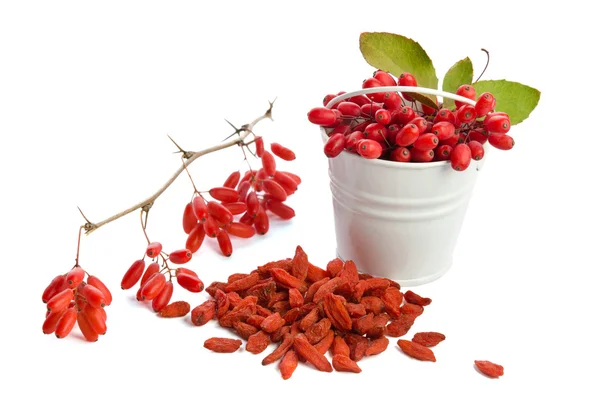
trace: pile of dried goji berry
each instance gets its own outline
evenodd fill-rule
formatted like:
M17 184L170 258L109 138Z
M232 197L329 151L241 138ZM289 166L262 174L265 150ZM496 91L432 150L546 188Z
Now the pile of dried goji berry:
M325 270L311 264L305 252L298 246L293 258L268 263L247 274L232 274L226 282L214 282L206 290L213 298L192 309L191 321L200 327L215 317L222 327L230 328L246 341L246 350L255 354L265 351L272 342L280 345L262 360L264 366L279 361L279 369L284 379L291 377L299 362L308 362L320 371L331 372L333 367L336 371L362 372L357 363L364 357L378 354L386 350L389 344L388 337L401 337L408 333L414 322L432 300L420 296L411 291L400 292L400 285L392 280L359 273L354 262L335 259L329 262ZM436 332L416 333L412 340L398 340L398 345L404 353L419 360L437 361L431 348L444 340L444 335ZM210 338L204 342L204 347L215 352L228 353L238 350L242 344L242 340L229 338ZM330 349L332 354L331 364L325 355Z

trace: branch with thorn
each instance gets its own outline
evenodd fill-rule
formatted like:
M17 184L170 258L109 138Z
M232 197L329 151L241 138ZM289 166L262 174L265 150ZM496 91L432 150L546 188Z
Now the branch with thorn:
M178 150L176 153L181 153L182 160L182 164L173 174L154 194L142 201L124 210L101 221L96 223L91 222L83 213L79 207L78 208L86 223L81 226L87 234L138 209L142 209L147 214L156 199L178 178L180 174L196 160L202 156L234 146L243 146L246 138L250 135L254 136L253 129L259 122L265 119L272 120L272 110L275 100L269 102L269 107L265 113L248 124L244 124L242 127L238 128L226 120L236 131L220 144L200 151L187 151L183 149L168 135L169 139L174 143ZM235 139L230 138L237 135Z

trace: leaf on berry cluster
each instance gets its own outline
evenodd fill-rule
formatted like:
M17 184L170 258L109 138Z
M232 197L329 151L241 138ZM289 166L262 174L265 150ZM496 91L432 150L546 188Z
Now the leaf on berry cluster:
M388 72L397 77L404 72L408 72L414 75L419 86L438 89L438 81L433 64L431 60L420 44L409 38L399 35L388 33L371 33L365 32L360 35L360 49L365 60L374 67Z
M525 120L538 104L541 94L539 90L519 83L505 80L487 80L474 83L473 85L479 95L485 92L490 92L496 100L496 104L495 111L506 112L510 117L511 125L515 125Z
M460 86L464 84L471 84L473 80L473 66L470 58L467 57L455 63L448 71L444 77L442 88L444 92L455 93ZM445 108L451 108L454 104L454 100L445 97L443 103Z

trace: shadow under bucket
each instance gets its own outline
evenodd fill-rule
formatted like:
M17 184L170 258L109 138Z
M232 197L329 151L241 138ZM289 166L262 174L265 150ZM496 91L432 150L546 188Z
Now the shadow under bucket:
M338 256L343 260L353 260L361 272L395 280L404 286L412 286L428 283L442 276L451 266L455 247L478 173L485 160L473 161L465 171L459 172L452 169L448 161L424 163L405 163L374 159L369 159L344 151L339 156L329 159L329 168ZM387 87L387 91L398 90L405 87ZM344 95L360 95L367 89ZM322 128L322 137L325 143L327 136ZM335 103L332 99L328 107Z

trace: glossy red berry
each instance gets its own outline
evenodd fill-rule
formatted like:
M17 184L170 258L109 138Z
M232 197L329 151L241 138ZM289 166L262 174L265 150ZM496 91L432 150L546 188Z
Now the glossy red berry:
M142 277L145 267L145 260L136 260L130 267L126 272L121 282L121 288L125 290L132 288L140 279Z
M257 136L254 141L256 154L259 158L262 157L262 156L264 152L264 141L262 137L261 136Z
M476 141L482 144L482 145L486 143L488 139L488 135L483 128L477 128L470 131L469 130L468 136L468 140L471 141Z
M463 171L467 169L470 163L472 157L471 155L471 151L468 145L463 143L460 143L455 146L451 153L450 158L452 168L457 171Z
M59 312L67 308L74 297L74 294L72 289L67 288L56 295L48 301L47 306L47 310L54 313Z
M412 108L408 106L402 106L401 108L392 115L392 122L395 123L399 124L404 125L410 122L416 117L417 117L416 114Z
M200 292L204 289L204 285L202 281L195 274L191 274L184 272L178 272L176 277L178 284L188 291L196 293Z
M109 290L106 286L101 280L94 276L89 275L87 280L87 284L92 286L96 288L101 292L104 297L104 301L107 306L111 304L112 300L112 295Z
M373 77L379 81L383 86L396 86L397 84L395 79L388 73L381 70L377 70L374 74Z
M429 162L433 160L434 156L435 155L434 150L420 150L414 147L410 149L411 159L412 162Z
M295 213L294 209L285 204L280 201L272 199L267 199L265 205L267 210L278 216L283 219L290 219L294 217Z
M359 117L361 113L361 107L355 103L351 102L341 102L337 108L341 113L342 115L352 117Z
M192 254L190 250L186 249L180 249L174 251L169 254L169 261L170 261L174 264L184 264L188 262L192 259Z
M258 213L257 213L255 218L254 219L254 226L256 230L256 231L259 235L263 235L267 233L269 229L270 225L269 218L266 212L262 206L259 206Z
M371 103L372 101L364 95L359 95L347 99L349 100L347 101L355 103L360 106L362 107L363 105Z
M384 95L383 103L386 109L390 111L392 111L400 109L402 105L402 100L400 96L397 92L386 92Z
M192 231L188 236L186 242L185 247L193 253L197 252L201 246L204 240L206 234L205 229L206 223L204 224L198 224ZM215 223L211 222L211 227L213 223Z
M428 127L428 123L426 119L422 117L415 117L415 118L411 120L411 123L416 125L419 130L420 135L421 134L425 134L423 133L427 132Z
M381 156L382 152L382 147L380 143L371 139L363 139L357 142L357 153L363 157L369 159L375 159Z
M207 205L208 212L210 216L211 216L216 220L219 225L223 225L230 224L233 220L233 214L222 204L215 201L210 201ZM237 197L237 191L236 194Z
M385 109L379 109L375 114L375 118L376 122L384 126L389 124L391 120L391 115L389 111Z
M369 103L371 104L363 105L361 108L361 115L370 118L374 118L375 114L378 110L382 109L382 105L378 103ZM368 120L368 124L372 122ZM357 129L352 129L355 130Z
M239 195L236 189L227 187L215 187L209 190L209 194L215 199L220 201L228 203L237 201Z
M444 161L449 159L452 151L453 147L449 145L439 145L435 150L435 152L434 159L440 161Z
M173 294L174 286L171 281L167 281L159 293L152 301L152 307L155 312L158 312L168 305L171 299Z
M296 159L296 156L294 152L290 149L278 143L272 143L271 145L271 149L272 153L276 155L278 157L286 161L292 161Z
M220 249L224 256L228 257L231 256L232 252L232 244L228 234L225 230L220 230L217 236L217 241Z
M432 133L427 133L420 135L413 145L417 150L426 151L431 150L438 146L439 140L437 136Z
M365 129L362 136L366 139L371 139L376 141L380 143L384 142L387 134L387 130L382 124L376 123L370 123Z
M205 222L208 215L208 210L206 202L204 198L200 196L193 197L192 204L193 212L196 217L197 221L201 223ZM195 223L192 227L192 230L195 225Z
M400 75L398 79L398 86L417 86L417 82L416 79L411 73L405 72ZM410 101L414 101L414 99L409 95L411 94L404 93L402 94L405 99Z
M474 160L481 160L484 156L484 149L482 144L477 141L471 141L467 144L470 149L472 158Z
M240 172L239 171L235 171L230 174L226 180L223 185L223 187L232 188L236 188L240 180L241 176Z
M276 170L276 164L274 156L268 151L265 151L261 159L263 168L267 174L267 175L271 177L275 175L274 174Z
M155 258L161 253L162 249L162 244L159 242L153 242L148 245L148 246L146 250L146 255L150 258Z
M433 122L436 123L444 121L448 122L454 125L456 121L455 115L450 110L446 108L441 108L438 112L434 118Z
M324 152L327 157L332 158L338 156L344 149L346 145L346 137L339 133L330 136L324 146ZM362 137L362 133L357 131L357 133Z
M356 152L356 146L358 142L359 141L364 138L363 132L361 131L354 131L349 135L345 137L345 149L348 151L352 152Z
M42 300L45 304L57 293L62 291L62 286L67 284L66 277L65 275L59 275L54 278L44 291L42 295ZM60 289L60 291L57 290Z
M454 134L458 135L458 132L454 126L454 125L449 122L445 121L441 121L436 123L432 126L431 133L438 137L439 141L444 141L450 139Z
M239 222L234 222L225 228L229 234L236 237L245 238L249 238L255 235L255 231L253 227L249 225Z
M146 269L140 281L140 286L143 286L148 279L155 273L159 272L160 268L159 264L156 262L152 262Z
M487 122L484 122L484 127L488 132L493 133L507 133L510 129L511 125L508 118L501 115L497 115L499 116L494 116L488 119Z
M489 143L494 147L501 150L511 150L514 146L514 139L508 135L503 133L491 133L488 138Z
M476 96L476 92L473 86L466 84L462 85L457 89L456 94L469 99L474 100L475 100ZM457 109L458 109L466 103L459 101L455 101L455 105Z
M396 140L395 142L398 146L403 147L409 146L413 144L417 140L419 136L419 130L416 125L411 123L406 125L400 130L396 136Z
M338 95L332 94L327 94L323 99L323 106L326 107L329 102L337 96Z
M67 336L72 330L76 322L77 316L77 312L74 308L70 308L61 316L57 323L56 327L55 334L57 338L61 339Z
M166 283L166 279L164 274L160 273L154 273L146 282L142 287L140 292L141 300L151 300L155 298L159 294Z
M363 82L362 87L363 89L379 87L385 86L380 81L374 78L368 78ZM370 99L376 102L383 102L384 98L384 93L376 93L372 94L367 94L366 96Z
M284 188L274 180L270 179L263 182L263 188L265 192L275 199L279 201L284 201L288 198Z
M75 288L80 285L83 280L85 276L85 271L81 268L82 267L76 266L70 270L67 274L66 278L68 285L69 288Z
M391 151L390 155L390 159L391 161L402 162L409 162L411 161L410 150L404 147L398 147Z
M317 107L310 110L307 115L310 122L317 125L324 126L329 126L335 124L337 118L336 114L333 110L321 107Z
M464 123L468 123L476 119L476 114L475 107L471 105L463 105L458 109L457 114L457 118L460 122Z
M475 105L476 117L482 117L486 115L493 110L496 104L496 101L492 94L488 92L483 92L479 97Z

